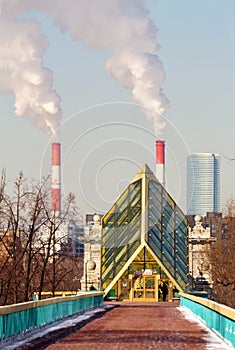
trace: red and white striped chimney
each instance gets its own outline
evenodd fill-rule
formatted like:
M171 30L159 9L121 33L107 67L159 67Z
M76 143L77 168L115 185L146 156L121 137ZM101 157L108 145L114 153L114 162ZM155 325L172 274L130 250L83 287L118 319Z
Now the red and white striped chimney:
M165 187L165 141L156 140L156 177L161 184Z
M52 170L51 179L51 211L56 212L60 212L61 208L61 196L60 167L60 143L52 143L52 164L51 162L52 167L51 172Z

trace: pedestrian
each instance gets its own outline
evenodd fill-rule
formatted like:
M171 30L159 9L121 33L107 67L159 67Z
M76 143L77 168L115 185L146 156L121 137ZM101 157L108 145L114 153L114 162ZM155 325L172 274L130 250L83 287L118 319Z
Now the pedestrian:
M168 287L166 282L163 282L162 291L163 297L163 301L166 301L166 299L168 292Z

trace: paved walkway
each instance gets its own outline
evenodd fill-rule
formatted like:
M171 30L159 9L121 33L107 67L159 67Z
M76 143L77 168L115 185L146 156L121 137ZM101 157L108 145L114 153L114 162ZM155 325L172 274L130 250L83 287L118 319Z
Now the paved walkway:
M187 350L224 349L220 342L214 347L207 347L207 343L208 334L207 330L202 328L196 323L191 322L185 318L179 309L177 303L115 303L116 306L108 311L101 317L93 320L85 325L75 332L59 340L54 344L43 348L49 350L78 350L83 349L94 350L109 350L113 349L120 350L127 350L131 349L136 350L145 350L156 349L167 350L174 349Z

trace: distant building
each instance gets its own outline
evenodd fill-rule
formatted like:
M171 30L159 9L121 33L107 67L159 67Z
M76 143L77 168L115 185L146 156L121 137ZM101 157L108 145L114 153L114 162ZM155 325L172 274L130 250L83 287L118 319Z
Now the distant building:
M69 246L73 251L75 255L79 257L83 256L84 252L84 224L79 221L78 221L71 219L68 224L67 230L67 242L69 245Z
M104 217L102 216L104 215L100 213L96 213L94 214L86 214L85 217L85 225L88 226L93 226L94 224L94 217L95 215L99 215L100 218Z
M81 282L81 288L83 291L96 290L100 290L100 279L101 257L101 216L97 214L86 214L86 225L84 231L84 267L83 276Z
M208 212L207 211L206 216L202 217L201 222L203 227L205 228L209 227L210 229L211 236L220 239L226 239L228 234L233 231L234 226L235 228L235 217L233 216L222 216L222 213L212 212ZM189 225L192 229L194 225L195 215L187 215Z
M210 258L211 244L216 243L216 238L211 236L211 232L209 227L202 227L202 218L197 214L194 219L196 224L192 227L193 228L189 227L189 268L190 290L206 291L205 290L209 291L212 286L212 278L210 262L209 263Z
M205 216L207 212L220 212L220 157L218 154L204 153L195 153L190 155L187 159L187 215L196 215Z

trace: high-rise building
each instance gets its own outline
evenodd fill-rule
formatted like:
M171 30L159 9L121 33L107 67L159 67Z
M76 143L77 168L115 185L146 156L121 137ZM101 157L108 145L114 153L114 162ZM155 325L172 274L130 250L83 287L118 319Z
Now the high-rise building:
M197 215L205 216L209 212L220 212L220 157L218 154L206 153L195 153L190 155L187 159L187 211L188 215Z

